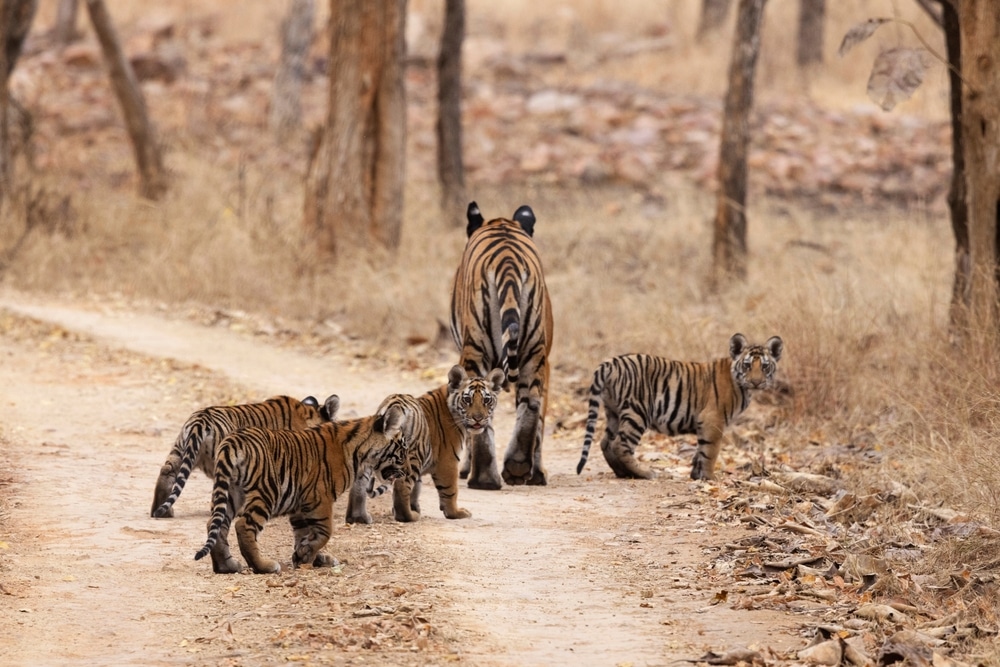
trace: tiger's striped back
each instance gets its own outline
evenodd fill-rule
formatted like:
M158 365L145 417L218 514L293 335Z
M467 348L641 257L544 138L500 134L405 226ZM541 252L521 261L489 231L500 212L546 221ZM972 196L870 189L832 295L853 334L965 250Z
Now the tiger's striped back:
M586 430L577 473L581 473L586 463L594 436L601 403L605 405L606 429L601 445L605 458L618 477L651 478L654 473L635 459L634 452L643 433L648 427L667 435L698 434L698 449L692 465L691 479L712 479L724 429L749 406L753 390L770 387L784 346L779 336L771 337L764 346L749 344L742 334L735 334L730 340L730 356L709 362L681 362L644 354L623 355L604 362L595 370L589 396Z
M518 423L514 430L515 436L504 462L504 479L510 484L546 484L546 475L541 463L541 445L548 390L548 357L552 342L553 318L542 266L533 238L535 215L529 206L520 206L511 219L499 218L485 221L476 203L471 202L467 213L469 238L454 280L451 305L451 331L461 354L459 363L471 374L484 378L495 367L505 372L504 389L515 384ZM470 486L481 488L500 488L500 479L492 459L483 448L493 449L491 430L488 445L484 441L472 448Z
M339 398L332 394L321 407L312 395L300 401L288 396L276 396L259 403L230 406L212 406L194 412L185 422L166 461L161 468L154 492L151 516L158 518L173 516L173 505L181 493L193 469L197 467L210 477L214 472L216 447L225 436L240 428L252 427L301 430L334 419L339 407Z
M457 505L459 460L467 434L481 432L491 424L504 374L500 369L493 370L486 378L470 377L459 364L450 369L447 383L418 397L398 393L388 398L383 405L395 404L414 417L406 436L410 446L405 475L393 483L393 509L396 520L408 522L419 519L419 499L422 475L430 473L438 492L440 509L448 519L466 518L472 514ZM366 508L366 497L378 497L389 488L388 482L375 487L375 476L370 476L353 490L347 520L351 522L371 523L371 517Z
M205 545L195 555L196 561L211 553L215 572L238 572L241 565L230 555L227 538L230 522L235 518L241 553L255 572L277 572L281 566L262 557L257 544L257 536L270 518L289 514L295 534L295 545L292 560L294 566L304 563L325 564L314 560L329 538L333 505L337 498L351 488L360 471L371 468L388 480L403 474L408 447L403 431L405 415L395 407L371 416L329 423L300 431L245 428L228 435L217 448L212 504L213 509Z

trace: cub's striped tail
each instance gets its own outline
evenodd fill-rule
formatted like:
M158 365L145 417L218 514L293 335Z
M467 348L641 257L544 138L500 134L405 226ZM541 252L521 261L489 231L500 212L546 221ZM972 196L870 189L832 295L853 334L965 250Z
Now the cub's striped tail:
M209 525L206 543L195 555L195 560L199 560L209 554L216 544L223 529L228 531L230 518L230 503L229 489L236 483L233 473L237 466L233 458L234 452L228 450L224 447L230 439L226 438L219 446L221 451L217 451L212 503L213 509L211 521Z
M375 486L376 478L375 474L373 472L369 478L367 494L369 498L375 498L382 495L390 488L391 482L385 480L377 487Z
M608 363L603 363L595 370L593 382L589 391L588 413L585 436L580 459L577 466L577 475L581 473L587 461L594 436L601 403L601 396L604 390L606 381L605 371Z
M191 473L201 445L212 427L202 418L187 426L178 437L178 441L183 441L182 455L170 494L160 506L156 508L153 514L154 518L161 518L169 516L171 507L178 499Z
M520 313L515 307L502 312L501 321L502 332L501 336L502 354L501 364L506 376L506 381L516 385L519 377L520 364L519 357Z

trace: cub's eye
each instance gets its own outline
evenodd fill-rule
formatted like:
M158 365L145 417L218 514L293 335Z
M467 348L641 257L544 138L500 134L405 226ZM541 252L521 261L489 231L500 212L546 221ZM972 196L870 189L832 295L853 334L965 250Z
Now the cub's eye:
M463 394L462 398L461 399L463 404L467 406L472 404L472 399L471 395L467 394Z
M749 357L743 359L743 366L746 368L750 368L752 365L752 359Z
M772 364L771 364L770 360L766 359L762 359L761 364L763 370L766 371L770 370Z

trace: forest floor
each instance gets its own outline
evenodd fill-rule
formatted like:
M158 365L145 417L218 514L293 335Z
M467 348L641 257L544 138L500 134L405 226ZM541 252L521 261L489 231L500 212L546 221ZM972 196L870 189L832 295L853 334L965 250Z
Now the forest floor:
M112 304L64 304L8 292L0 294L2 440L0 473L0 619L4 664L206 664L255 665L301 661L315 664L662 665L740 649L759 652L750 661L792 659L812 634L810 616L829 606L820 600L782 610L742 609L724 602L743 589L724 573L712 572L710 557L749 532L739 521L720 521L710 500L717 486L690 482L681 457L652 482L618 480L597 460L579 477L574 470L581 442L551 432L544 443L550 485L477 492L461 485L459 502L473 513L471 520L449 521L435 511L434 485L424 485L423 518L413 525L394 522L387 496L372 502L373 526L339 525L327 549L341 564L333 569L288 569L290 530L284 520L273 521L263 535L264 552L279 556L286 567L279 575L214 575L206 562L191 559L204 540L210 482L195 472L170 521L148 517L154 481L179 427L195 408L225 400L252 400L278 393L342 396L342 415L367 414L389 392L424 392L439 380L428 372L353 353L321 354L234 326L208 326L167 312L139 311ZM514 419L506 401L496 416L498 440L502 445Z

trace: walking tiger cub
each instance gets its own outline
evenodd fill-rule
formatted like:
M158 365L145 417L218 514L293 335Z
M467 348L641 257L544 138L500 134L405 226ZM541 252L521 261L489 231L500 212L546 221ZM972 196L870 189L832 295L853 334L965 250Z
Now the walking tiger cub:
M762 346L749 343L741 333L731 336L728 357L705 363L672 361L664 358L640 354L619 356L602 363L595 371L591 388L585 437L577 472L581 473L588 457L602 400L604 404L607 424L601 447L605 458L617 477L650 479L655 475L652 470L639 464L634 455L642 434L648 428L667 435L698 434L698 446L689 476L693 479L713 479L724 429L749 406L752 390L770 387L783 350L782 338L773 336Z
M460 456L468 434L479 434L491 425L497 397L504 380L504 371L495 368L486 378L469 377L462 366L456 365L450 370L447 383L418 397L398 393L387 399L385 404L397 404L411 417L403 431L410 446L404 475L393 482L393 513L396 521L407 522L419 520L419 498L423 474L429 473L438 492L440 509L448 519L461 519L471 516L470 512L457 505ZM346 519L348 523L372 523L372 518L367 509L367 497L379 496L388 488L386 483L374 489L375 475L367 474L359 477L351 492Z
M305 564L328 567L334 563L332 557L319 553L329 539L332 528L333 506L337 497L350 490L359 474L370 468L384 479L392 480L403 474L408 446L404 434L407 416L401 406L384 404L373 416L327 423L301 431L246 428L229 435L219 444L216 456L212 515L208 523L206 544L195 554L196 561L211 553L214 573L236 573L242 566L231 554L228 542L229 527L234 518L240 552L255 573L279 573L280 564L261 555L257 539L267 520L288 514L294 533L293 568Z
M173 517L173 507L193 469L198 467L210 478L214 473L216 447L223 438L239 428L252 427L299 430L333 420L339 407L339 398L332 394L321 407L312 395L300 401L288 396L276 396L259 403L230 406L212 406L195 411L184 423L172 449L160 471L155 488L151 516L156 518Z

